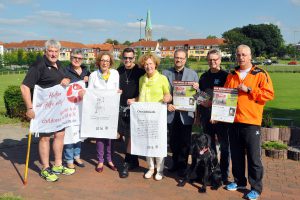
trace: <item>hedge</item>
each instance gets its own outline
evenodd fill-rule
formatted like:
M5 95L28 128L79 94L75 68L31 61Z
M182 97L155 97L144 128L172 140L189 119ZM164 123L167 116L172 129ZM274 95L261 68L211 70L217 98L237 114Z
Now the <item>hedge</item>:
M23 119L27 118L26 117L25 115L26 111L26 107L23 101L21 93L20 86L8 86L4 93L4 102L6 110L6 115L11 118L16 117Z

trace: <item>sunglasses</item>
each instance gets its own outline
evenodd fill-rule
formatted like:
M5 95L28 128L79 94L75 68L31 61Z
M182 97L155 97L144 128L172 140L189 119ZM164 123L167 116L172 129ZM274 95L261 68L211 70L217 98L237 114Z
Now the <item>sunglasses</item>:
M74 57L72 57L75 61L76 59L80 61L84 59L83 58L72 56Z
M126 59L132 60L135 58L133 57L123 57L123 60L128 60Z

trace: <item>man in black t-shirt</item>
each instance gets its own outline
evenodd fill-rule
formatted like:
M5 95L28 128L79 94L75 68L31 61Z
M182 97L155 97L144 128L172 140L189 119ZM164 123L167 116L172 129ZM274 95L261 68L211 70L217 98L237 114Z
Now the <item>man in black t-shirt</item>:
M221 155L220 162L220 166L222 174L223 183L227 184L228 180L229 170L230 155L229 148L228 129L226 123L220 123L222 122L214 123L210 122L211 115L211 111L213 91L213 87L223 87L225 83L228 74L226 71L222 70L220 66L221 62L221 52L215 49L211 49L207 55L207 59L209 67L208 71L202 74L199 80L199 87L200 91L203 91L209 95L212 99L201 102L199 108L200 118L200 122L204 133L205 133L211 136L211 145L213 149L216 153L216 144L215 139L217 135L220 146Z
M123 168L119 174L121 178L125 178L129 176L128 170L131 170L139 166L138 157L139 156L130 154L130 118L129 114L130 112L129 107L132 103L136 101L139 95L139 78L145 73L144 69L139 68L139 66L134 63L135 59L134 50L131 48L125 48L122 54L122 58L123 64L117 69L120 75L119 84L120 89L122 92L120 99L120 110L118 126L118 131L121 136L125 138L126 151L125 158L125 162Z
M30 119L35 118L35 113L33 109L32 100L32 95L35 84L43 88L48 88L60 84L64 86L69 85L70 79L66 78L63 70L58 59L61 46L59 42L55 40L48 40L45 44L45 53L44 57L40 59L36 62L30 67L28 72L25 77L21 86L21 93L27 109L26 116ZM39 133L39 150L40 160L42 165L42 169L39 175L46 180L53 182L58 180L58 176L55 175L60 174L70 175L74 173L76 169L72 169L62 166L62 154L64 142L64 129L51 133ZM50 165L49 159L50 153L50 135L54 135L53 142L54 164L51 170Z

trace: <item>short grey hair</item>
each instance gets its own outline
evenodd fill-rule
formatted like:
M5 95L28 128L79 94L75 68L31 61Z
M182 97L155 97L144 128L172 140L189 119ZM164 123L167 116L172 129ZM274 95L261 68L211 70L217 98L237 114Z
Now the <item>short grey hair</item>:
M59 51L61 48L61 43L59 41L52 39L48 40L45 42L45 49L47 50L51 47L57 48Z
M187 58L188 55L186 50L185 50L181 48L180 48L176 50L175 50L174 54L174 58L175 56L178 52L183 52L185 54L185 58Z
M250 53L250 56L252 54L251 49L248 45L242 44L240 45L236 48L236 52L238 49L248 49Z
M218 55L220 59L222 57L221 52L217 49L212 49L210 50L209 50L207 54L207 59L209 55L214 54Z
M82 50L80 49L72 49L71 53L71 57L75 56L73 55L78 55L79 54L83 56L84 54Z

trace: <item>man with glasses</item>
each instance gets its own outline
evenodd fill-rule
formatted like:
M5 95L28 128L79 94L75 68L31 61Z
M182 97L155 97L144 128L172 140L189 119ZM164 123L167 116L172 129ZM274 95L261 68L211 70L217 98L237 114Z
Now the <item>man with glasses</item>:
M274 98L274 91L271 79L267 72L262 69L257 67L251 63L252 56L250 47L246 45L239 45L236 50L236 58L238 65L233 72L228 75L225 85L225 87L238 89L238 100L234 122L230 128L229 132L229 136L232 164L232 173L234 177L234 181L226 186L226 190L233 191L240 189L246 189L247 179L245 176L246 163L245 154L247 157L248 180L251 186L251 191L245 196L247 199L254 200L258 198L262 192L263 185L263 168L261 156L261 137L260 128L262 120L263 109L266 102Z
M208 52L207 57L207 61L209 66L209 70L201 75L199 82L199 89L209 95L210 99L201 102L199 108L198 113L200 113L200 120L203 132L211 136L211 146L213 150L217 153L216 144L215 139L217 134L218 141L220 145L221 156L220 157L220 165L222 176L223 184L228 184L229 168L230 157L229 152L229 143L227 127L225 123L217 122L219 123L213 123L210 121L211 117L211 113L213 92L213 87L223 87L225 83L228 73L221 69L221 54L219 50L213 49Z
M69 84L70 80L65 75L63 69L58 61L61 45L58 41L54 40L48 40L45 44L45 53L44 57L33 64L29 69L22 83L21 87L21 91L23 99L27 109L26 116L30 119L35 118L35 113L33 109L32 101L32 97L34 86L37 85L43 88L47 88L52 87L58 84L65 86ZM58 180L58 176L55 174L61 174L70 175L75 173L75 169L71 169L66 167L62 165L62 154L64 142L64 137L65 131L63 129L56 132L48 133L39 133L39 145L38 149L42 166L42 169L39 175L47 181L53 182ZM49 159L50 155L50 136L54 136L53 139L54 165L50 169L50 163Z
M119 75L120 75L119 84L120 89L122 92L120 99L120 111L119 116L118 131L121 137L125 137L126 152L125 157L125 161L122 169L119 174L121 178L127 178L129 174L127 170L133 170L139 166L138 157L139 156L130 154L130 118L129 114L130 112L129 108L132 103L136 101L139 95L139 78L145 74L145 70L139 67L135 62L135 51L131 48L124 48L122 55L122 63L118 69Z
M175 109L175 107L171 102L168 106L168 128L170 136L170 146L172 153L173 167L168 171L173 172L177 172L179 176L184 176L185 171L188 163L188 159L190 147L191 139L192 126L194 122L194 112L180 111ZM163 71L163 75L167 76L170 86L172 94L173 92L173 81L190 81L194 82L193 87L196 91L199 87L198 81L199 79L197 73L193 70L186 67L187 54L185 50L181 49L177 49L174 54L174 67Z

